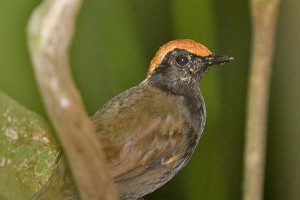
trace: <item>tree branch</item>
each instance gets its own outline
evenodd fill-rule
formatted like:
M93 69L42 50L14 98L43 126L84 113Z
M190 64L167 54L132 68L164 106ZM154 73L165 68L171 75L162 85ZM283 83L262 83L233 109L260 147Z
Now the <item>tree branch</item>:
M28 28L28 38L31 57L34 67L36 78L49 116L56 130L58 138L61 144L68 161L81 198L88 200L99 199L110 200L117 199L117 194L113 184L108 175L108 171L105 165L105 158L99 141L96 137L95 131L84 108L83 103L71 77L69 66L68 51L74 32L74 26L77 15L83 0L45 0L34 12L30 20Z
M252 52L250 78L249 86L247 116L246 127L244 165L243 196L243 200L259 200L263 199L264 172L265 164L266 134L269 93L269 89L271 73L271 64L274 46L274 38L276 29L277 13L279 2L279 0L251 0L252 28Z

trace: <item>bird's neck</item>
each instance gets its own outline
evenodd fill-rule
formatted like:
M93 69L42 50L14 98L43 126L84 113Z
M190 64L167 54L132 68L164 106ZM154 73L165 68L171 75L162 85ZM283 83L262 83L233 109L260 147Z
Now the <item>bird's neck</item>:
M185 96L186 97L193 98L201 96L201 94L199 88L198 81L192 78L188 79L182 79L179 77L175 76L171 74L165 74L165 76L160 75L162 74L158 74L156 75L152 75L147 81L149 84L164 91L164 92L171 93L175 95Z

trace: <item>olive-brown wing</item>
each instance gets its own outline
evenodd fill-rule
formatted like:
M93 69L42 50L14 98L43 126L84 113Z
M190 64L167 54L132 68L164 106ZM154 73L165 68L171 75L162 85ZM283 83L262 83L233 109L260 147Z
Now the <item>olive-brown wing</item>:
M123 93L105 105L103 109L96 113L92 118L96 127L96 130L102 144L107 157L111 176L117 181L137 176L156 165L169 164L181 157L184 152L184 145L181 144L187 141L184 140L186 129L185 121L180 111L174 96L163 92L155 88L149 87L137 87Z

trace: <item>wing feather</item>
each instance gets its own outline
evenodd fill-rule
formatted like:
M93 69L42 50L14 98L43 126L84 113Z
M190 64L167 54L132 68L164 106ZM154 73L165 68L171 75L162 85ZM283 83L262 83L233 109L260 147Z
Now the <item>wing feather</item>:
M125 92L118 96L106 105L97 113L92 118L108 159L111 174L117 182L133 178L145 172L156 165L164 164L163 162L169 163L180 154L183 152L179 144L184 136L184 125L185 121L178 111L178 107L172 95L164 94L156 88L150 87L140 87L138 86Z

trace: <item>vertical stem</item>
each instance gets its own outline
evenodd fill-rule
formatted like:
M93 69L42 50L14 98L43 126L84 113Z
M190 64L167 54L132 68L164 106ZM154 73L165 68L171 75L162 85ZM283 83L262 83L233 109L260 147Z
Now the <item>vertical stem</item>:
M105 161L105 157L99 141L96 136L93 126L85 110L81 97L76 88L70 72L68 51L73 37L75 26L76 18L83 0L44 0L38 8L33 13L28 26L28 42L37 81L40 90L49 116L53 124L62 147L69 163L81 199L86 200L113 200L117 199L117 194L112 181L109 176ZM50 195L49 198L56 198Z
M270 81L271 75L271 64L274 46L274 38L276 29L277 13L279 2L279 0L252 0L251 3L252 25L252 55L250 69L250 73L247 112L244 164L243 196L243 200L263 200L264 177L266 140L267 119Z

